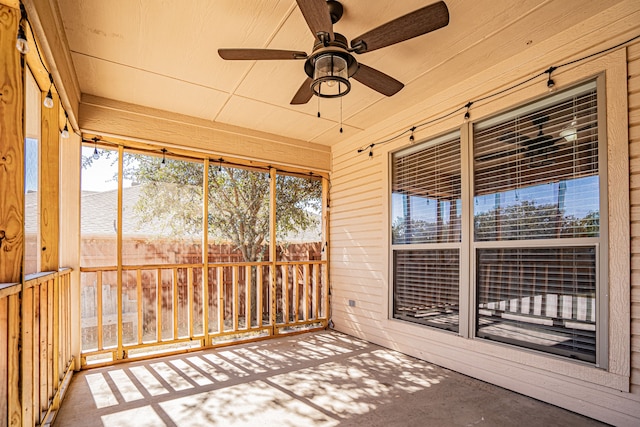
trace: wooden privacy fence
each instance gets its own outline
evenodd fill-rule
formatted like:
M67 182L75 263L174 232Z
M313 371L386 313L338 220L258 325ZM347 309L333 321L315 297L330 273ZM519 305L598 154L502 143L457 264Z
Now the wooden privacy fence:
M70 269L64 269L57 272L39 273L30 277L22 284L0 284L0 396L8 396L0 401L0 421L7 420L8 425L47 425L52 421L68 385L74 368L74 360L71 354L71 338Z
M81 268L81 306L82 364L110 363L116 360L147 356L152 352L174 352L266 338L281 334L327 327L329 302L327 263L323 260L301 261L217 263L201 264L173 264L96 267Z

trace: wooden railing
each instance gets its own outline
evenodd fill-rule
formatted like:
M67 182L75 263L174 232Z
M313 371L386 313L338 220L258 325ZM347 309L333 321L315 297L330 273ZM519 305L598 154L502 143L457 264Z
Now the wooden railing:
M71 312L70 295L70 269L64 269L57 272L49 272L33 275L26 279L24 284L0 284L0 396L7 396L7 399L0 399L0 421L7 420L7 425L44 425L52 422L70 380L74 367L70 343L71 328L70 321Z
M159 352L170 353L267 338L275 335L326 327L329 313L328 275L325 261L308 261L229 263L185 264L140 265L81 268L81 298L82 364L105 364L124 359L148 356Z

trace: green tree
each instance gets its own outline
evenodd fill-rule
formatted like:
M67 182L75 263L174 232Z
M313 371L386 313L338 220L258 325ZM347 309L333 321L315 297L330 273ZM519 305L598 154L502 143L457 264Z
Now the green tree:
M266 244L269 240L269 204L270 182L268 172L231 167L222 167L216 164L211 164L208 173L209 196L208 223L209 235L219 242L231 242L242 254L245 261L260 261L266 257ZM203 163L166 159L162 168L160 158L135 154L128 154L123 157L125 177L143 186L141 195L135 208L141 221L159 224L168 229L176 236L187 236L200 235L202 228L202 211ZM278 239L284 239L292 233L308 230L318 225L321 209L321 180L282 175L276 175L276 234Z

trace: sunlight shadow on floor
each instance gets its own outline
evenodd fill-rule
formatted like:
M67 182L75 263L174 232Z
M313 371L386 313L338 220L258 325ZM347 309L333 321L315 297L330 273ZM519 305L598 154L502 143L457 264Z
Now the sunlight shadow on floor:
M88 417L95 416L105 426L235 426L264 425L295 426L310 425L332 427L353 416L364 414L406 393L412 393L440 383L448 371L391 350L384 349L336 332L323 332L262 342L126 364L82 372L75 379L66 403L75 399L72 394L81 393L91 397L90 408L74 417L72 411L62 411L58 422L65 420L65 426L86 425Z

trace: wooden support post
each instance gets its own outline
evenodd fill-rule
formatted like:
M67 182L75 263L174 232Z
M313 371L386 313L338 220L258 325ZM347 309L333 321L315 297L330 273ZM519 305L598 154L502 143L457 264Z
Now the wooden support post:
M329 282L330 278L329 274L330 258L329 230L330 220L330 207L329 182L327 178L322 178L323 221L322 222L323 225L322 230L324 250L324 259L327 261L322 276L324 288L324 295L323 293L324 300L322 317L324 317L328 322L330 319L330 310L329 306L330 302L329 298L330 292L330 287Z
M122 243L123 239L122 234L123 232L122 227L123 223L122 219L123 205L123 146L118 146L118 171L117 222L117 297L117 345L116 360L124 358L123 347L123 321L122 304L123 298L122 259Z
M15 47L17 30L19 25L20 11L0 3L0 80L2 81L0 93L0 181L1 185L0 196L0 283L22 283L24 249L24 74L21 55ZM6 362L0 369L6 369L6 373L0 374L0 379L6 379L0 390L7 390L0 398L4 402L0 404L0 424L16 427L23 424L22 416L21 391L20 344L21 313L19 294L9 295L6 310L7 316L6 346L0 352L6 354ZM32 401L28 400L24 405L31 405ZM34 416L31 410L27 415Z
M203 268L202 272L203 296L203 322L204 344L206 346L210 344L209 329L209 279L208 232L209 192L208 188L209 164L209 160L208 158L204 160L203 183L203 231L202 246Z
M59 97L54 92L53 96L54 104L52 108L41 108L41 132L39 180L39 192L38 190L40 213L40 271L58 271L59 265L59 149L60 132L58 128L59 112ZM42 92L40 101L43 101L48 92Z
M276 317L277 301L276 303L277 286L276 233L276 182L277 176L275 168L270 168L270 222L269 226L270 228L269 259L271 263L271 323L273 330L274 335L275 333Z
M22 281L22 273L24 250L24 92L24 76L20 54L15 47L17 30L19 25L20 11L0 4L0 73L2 73L2 95L0 95L0 162L0 181L2 185L0 196L0 283L17 283ZM14 323L20 317L10 318L10 323Z

